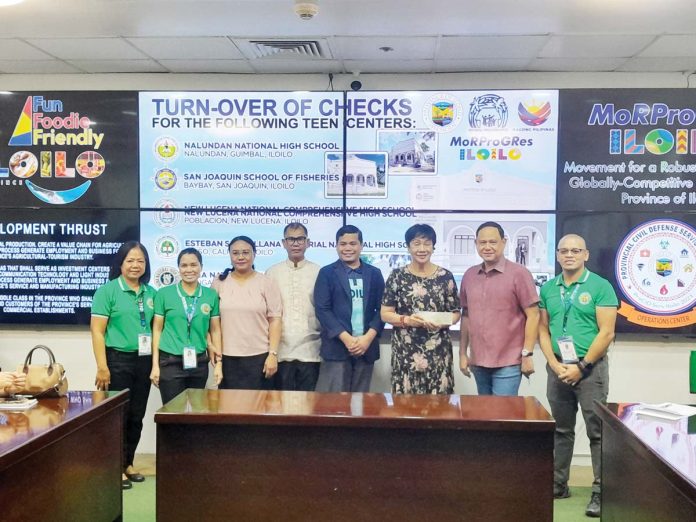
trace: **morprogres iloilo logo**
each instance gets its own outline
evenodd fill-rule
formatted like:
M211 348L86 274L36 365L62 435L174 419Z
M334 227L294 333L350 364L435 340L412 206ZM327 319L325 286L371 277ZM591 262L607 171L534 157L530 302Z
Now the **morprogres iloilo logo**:
M92 128L94 122L78 112L66 112L62 100L46 99L42 96L28 96L16 124L8 146L20 148L10 156L8 168L0 166L0 185L25 185L36 198L45 203L59 205L72 203L84 195L92 185L92 180L102 175L106 167L105 158L97 151L102 144L105 134L95 132ZM55 181L65 180L65 189L58 190ZM51 184L51 190L42 181L30 181L37 173L39 179ZM74 160L74 167L67 167L70 160ZM81 176L76 181L76 175Z

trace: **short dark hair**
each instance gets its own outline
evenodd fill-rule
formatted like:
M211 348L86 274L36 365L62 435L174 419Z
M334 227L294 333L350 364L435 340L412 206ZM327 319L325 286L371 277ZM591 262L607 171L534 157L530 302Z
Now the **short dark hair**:
M254 241L250 237L243 235L233 237L228 244L228 251L231 251L232 245L238 241L242 241L248 243L251 247L254 254L256 254L256 246ZM234 267L229 267L224 270L218 277L219 280L223 281L227 278L230 273L234 271ZM252 270L255 270L255 267L252 263Z
M195 248L191 247L183 249L179 252L177 259L177 265L179 265L183 256L186 255L191 255L189 254L195 255L201 265L203 264L202 260L202 256L200 252L200 251Z
M131 250L137 248L141 250L145 259L145 272L139 279L139 284L146 284L150 282L151 272L149 256L147 250L143 244L135 240L131 240L122 244L114 256L110 269L108 278L111 280L117 279L121 274L121 266Z
M337 230L336 235L336 242L338 242L340 237L347 234L357 234L361 244L363 242L363 238L361 230L357 227L353 225L345 225Z
M408 246L415 238L420 237L431 241L434 247L436 243L436 232L430 225L426 224L415 224L407 229L405 233L405 241Z
M295 229L302 229L306 237L308 235L308 231L306 227L301 223L297 222L290 222L292 223L288 223L284 228L283 233L284 238L288 231L288 230Z
M500 235L501 239L505 239L505 234L503 229L501 225L496 222L490 221L488 221L483 223L477 228L476 233L476 237L478 237L479 233L483 228L487 228L489 227L497 229Z

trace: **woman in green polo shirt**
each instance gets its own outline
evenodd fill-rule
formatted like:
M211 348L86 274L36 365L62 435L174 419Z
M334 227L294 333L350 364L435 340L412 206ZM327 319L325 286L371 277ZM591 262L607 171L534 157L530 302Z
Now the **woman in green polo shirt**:
M137 241L130 241L123 244L116 253L109 274L109 281L98 289L93 298L90 326L93 349L97 366L95 383L98 389L116 391L130 389L128 409L125 424L123 489L132 488L131 481L142 482L145 478L133 468L133 461L137 445L140 440L150 389L152 321L154 313L155 289L147 284L150 279L150 263L146 248Z
M155 315L153 325L153 344L151 380L159 388L164 405L187 388L205 389L208 377L208 360L215 361L215 378L218 385L222 377L220 357L215 355L221 345L219 298L215 291L199 284L202 267L202 255L196 248L186 248L179 253L178 264L181 282L160 289L155 300ZM211 342L207 342L208 334Z

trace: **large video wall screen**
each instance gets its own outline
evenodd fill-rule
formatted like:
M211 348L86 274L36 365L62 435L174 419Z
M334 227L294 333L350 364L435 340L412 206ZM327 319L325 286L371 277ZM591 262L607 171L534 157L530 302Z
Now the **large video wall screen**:
M154 286L160 287L177 280L176 253L189 245L203 251L205 283L228 265L227 242L236 235L248 235L258 242L257 269L262 270L286 257L281 241L283 226L296 220L307 226L312 243L307 255L322 265L335 259L335 230L346 222L357 224L365 234L364 255L386 273L408 261L402 233L413 223L430 223L439 235L434 260L452 270L458 280L467 268L478 262L473 241L476 226L485 220L501 221L508 235L506 257L527 265L539 285L555 275L554 248L560 235L575 231L586 236L593 252L589 266L614 282L622 298L618 331L674 333L694 333L696 292L692 284L696 161L696 96L686 89L580 90L516 90L337 92L22 92L0 96L0 208L7 209L0 220L1 323L87 323L93 288L105 280L109 256L122 240L140 238L150 251ZM41 305L54 294L55 309Z

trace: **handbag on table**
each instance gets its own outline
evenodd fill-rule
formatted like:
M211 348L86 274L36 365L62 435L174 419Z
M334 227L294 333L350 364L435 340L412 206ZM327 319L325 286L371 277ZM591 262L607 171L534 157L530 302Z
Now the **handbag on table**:
M18 367L17 372L26 374L26 383L23 389L16 393L19 395L29 395L35 397L61 397L66 395L68 390L68 382L63 365L57 362L53 353L49 348L43 345L38 345L29 351L25 359L23 366ZM48 364L32 364L32 356L36 350L44 350L48 355L49 360Z

